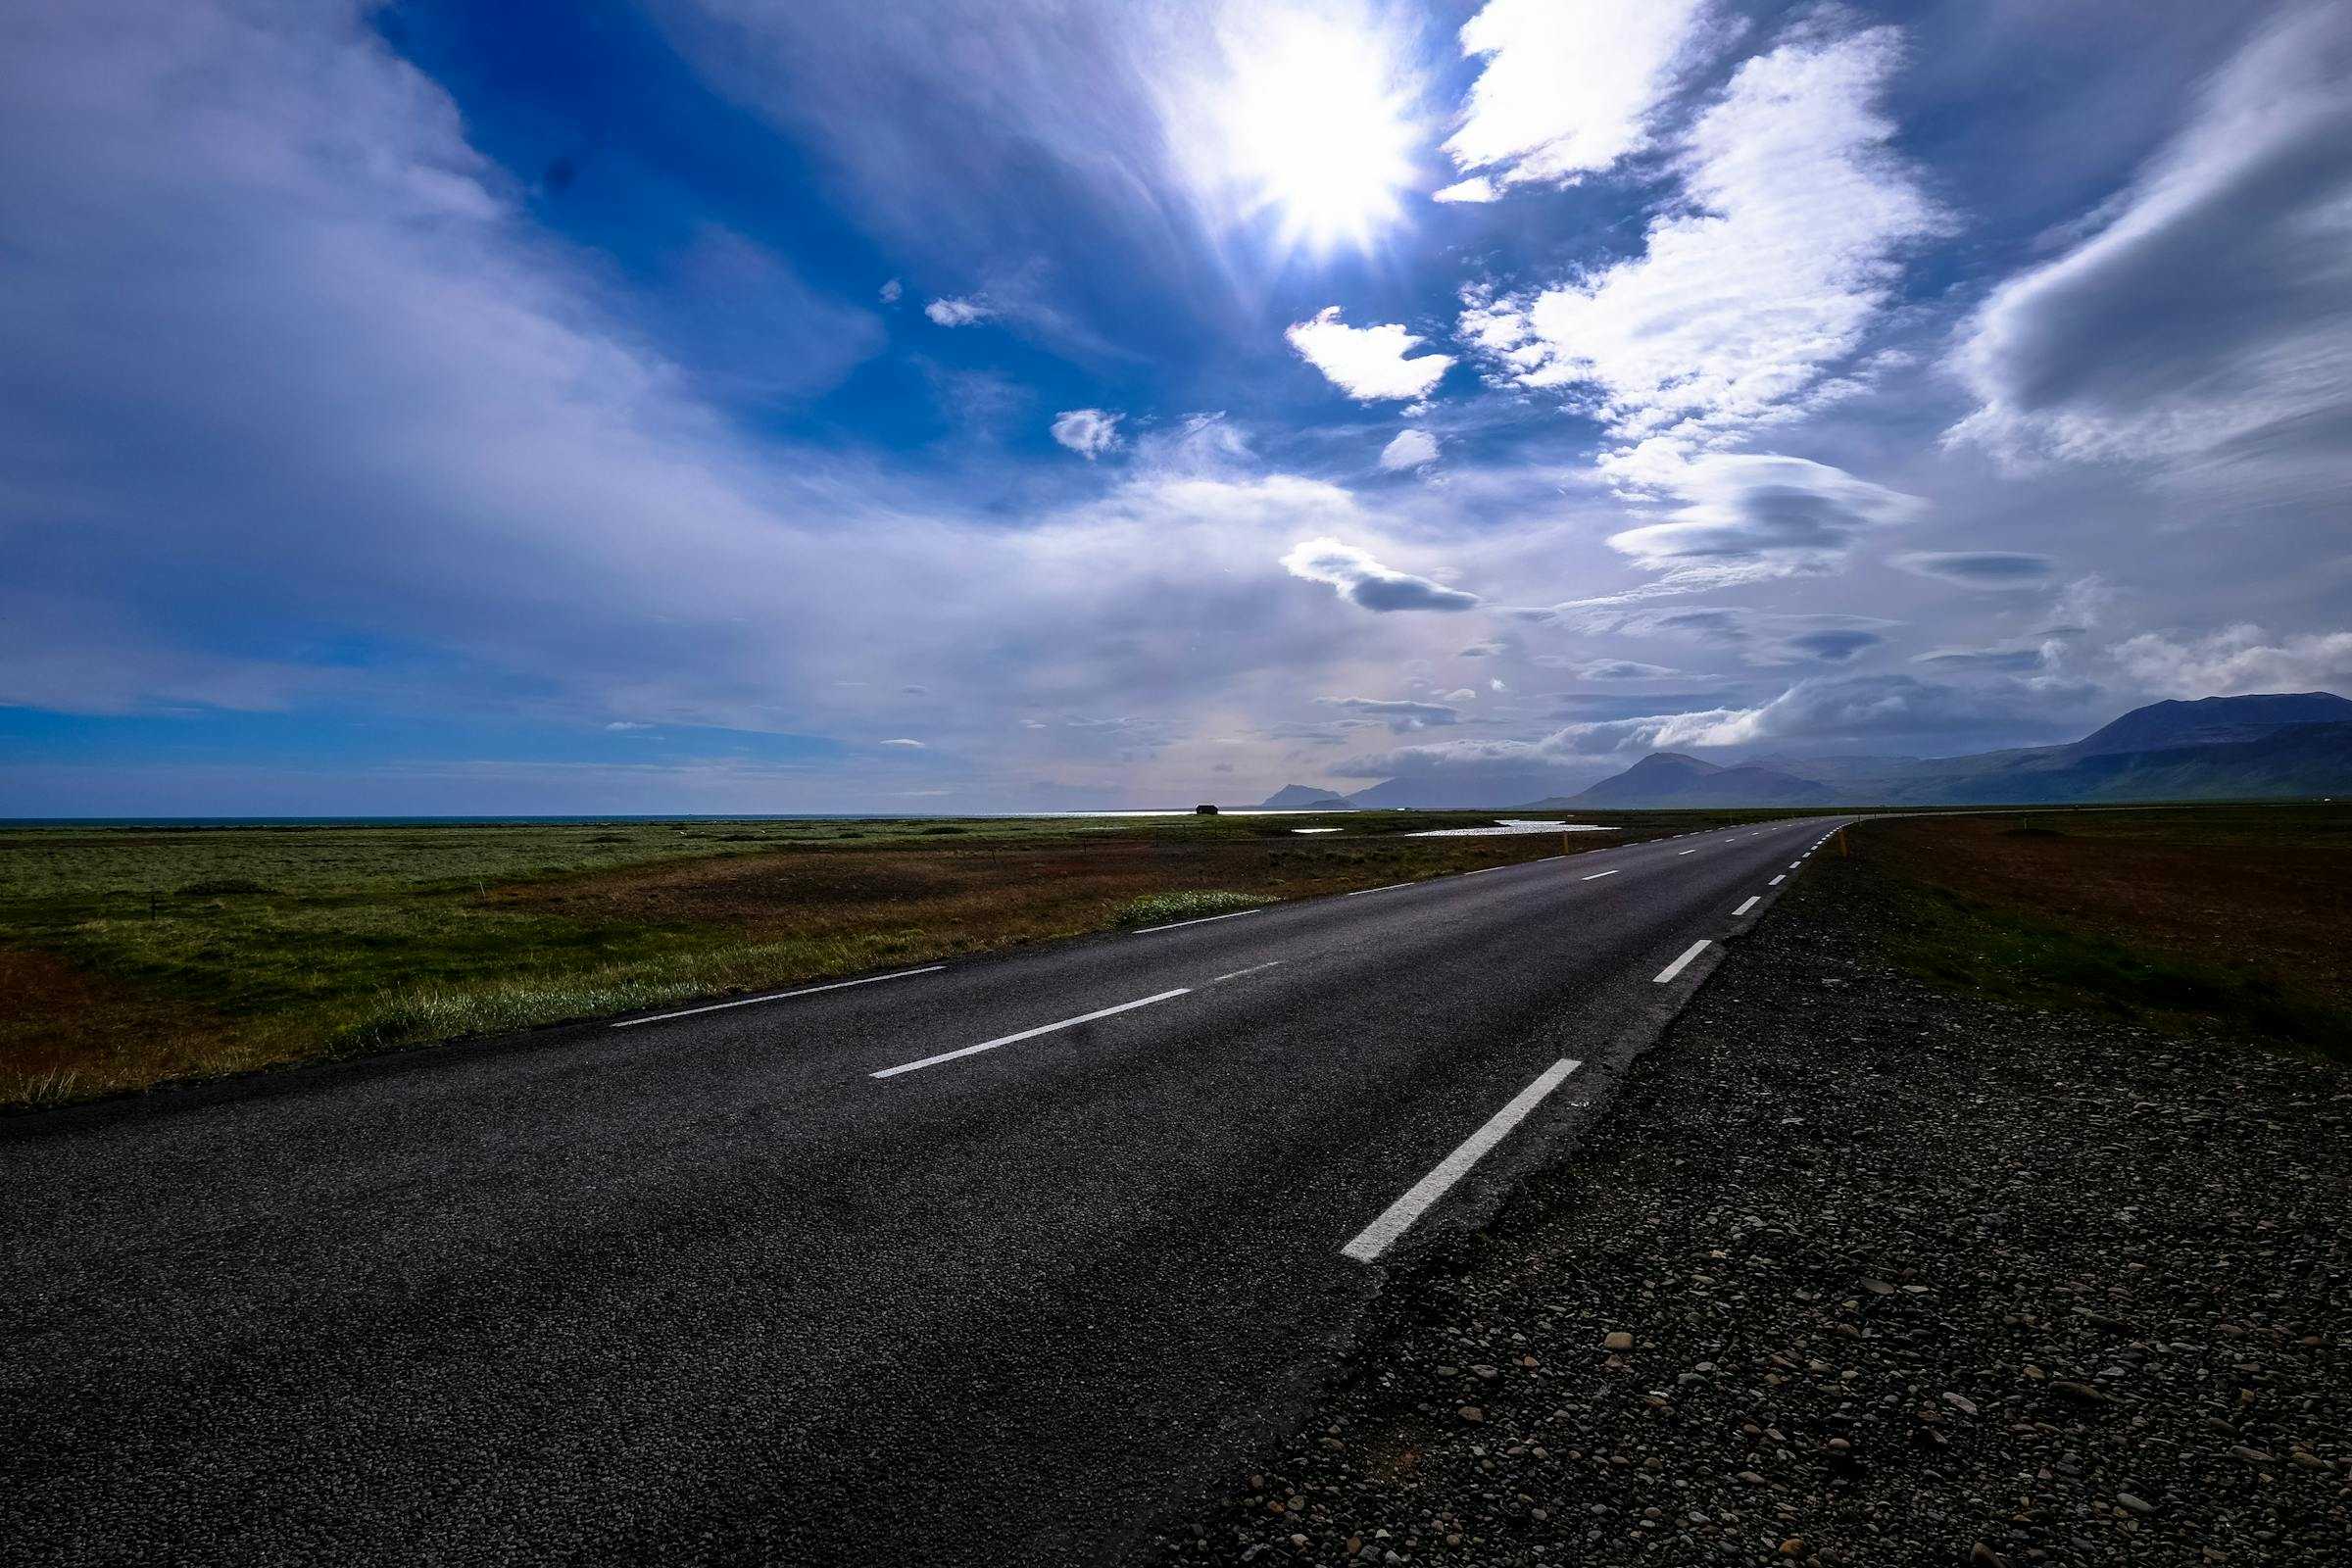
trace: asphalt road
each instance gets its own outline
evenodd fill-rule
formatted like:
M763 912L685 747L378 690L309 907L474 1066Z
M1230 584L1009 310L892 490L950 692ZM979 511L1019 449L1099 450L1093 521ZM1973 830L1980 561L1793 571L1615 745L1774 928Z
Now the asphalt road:
M1766 914L1779 876L1840 819L1815 818L1690 836L988 959L673 1017L590 1025L0 1123L0 1562L197 1564L659 1561L1030 1565L1111 1561L1222 1474L1258 1424L1285 1420L1330 1364L1382 1270L1446 1226L1470 1223L1523 1165L1575 1122L1710 965L1716 940Z

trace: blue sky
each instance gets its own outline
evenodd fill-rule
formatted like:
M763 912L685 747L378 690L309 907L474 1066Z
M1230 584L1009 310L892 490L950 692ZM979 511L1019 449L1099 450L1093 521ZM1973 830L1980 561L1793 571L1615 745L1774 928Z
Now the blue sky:
M1252 800L1291 780L1349 789L1403 773L1490 793L1578 786L1662 747L1714 756L1951 752L2069 738L2148 699L2352 686L2352 24L2342 6L1992 1L1881 7L1593 0L1442 5L1110 0L332 4L326 0L33 0L0 23L0 813L947 810Z

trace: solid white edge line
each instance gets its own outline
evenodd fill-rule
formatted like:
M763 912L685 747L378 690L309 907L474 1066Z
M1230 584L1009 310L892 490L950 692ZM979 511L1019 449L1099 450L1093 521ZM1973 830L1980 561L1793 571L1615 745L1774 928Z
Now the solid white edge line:
M1545 1070L1344 1247L1342 1253L1364 1264L1374 1261L1465 1174L1582 1064L1576 1059L1561 1058Z
M1602 872L1594 873L1582 877L1581 880L1587 881L1595 880L1608 876L1618 874L1622 868L1613 868Z
M1416 885L1410 881L1405 883L1392 884L1366 889L1354 890L1343 896L1349 897L1358 896Z
M948 966L938 964L883 975L824 984L782 993L737 1000L636 1018L614 1021L608 1027L622 1028L763 1003L782 1001L822 992L876 983L939 971Z
M1657 975L1653 979L1653 983L1665 984L1672 981L1692 961L1711 945L1708 939L1701 939L1693 944Z
M1239 917L1263 912L1261 908L1249 908L1212 916L1200 917L1136 930L1130 934L1143 935L1190 925Z
M1097 1020L1189 994L1191 988L1177 988L1159 994L934 1055L873 1072L869 1076L876 1079L885 1079L978 1054L1081 1024Z
M1743 916L1760 901L1761 895L1748 897L1735 911L1735 916Z

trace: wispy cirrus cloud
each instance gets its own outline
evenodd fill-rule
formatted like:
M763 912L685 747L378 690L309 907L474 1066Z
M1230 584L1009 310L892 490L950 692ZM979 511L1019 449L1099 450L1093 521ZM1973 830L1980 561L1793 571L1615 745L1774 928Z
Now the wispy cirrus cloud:
M1953 445L1981 445L2013 462L2041 458L2147 462L2176 472L2200 466L2316 479L2341 491L2352 425L2352 14L2335 5L2310 4L2281 10L2206 85L2189 123L2142 169L2085 239L1997 287L1963 330L1952 366L1980 406L1949 432Z
M1999 590L2039 586L2053 574L2056 565L2048 557L2034 553L1999 551L1965 551L1961 552L1910 552L1895 556L1892 563L1906 571L1970 588Z
M1639 681L1681 677L1683 672L1672 667L1623 659L1599 659L1578 662L1562 660L1557 664L1580 678L1590 681Z
M1969 685L1926 680L1902 673L1824 675L1795 682L1768 701L1751 708L1722 708L1573 722L1536 740L1431 741L1377 754L1377 760L1394 772L1427 772L1467 764L1493 768L1571 765L1581 760L1657 751L1737 749L1765 743L1881 741L1938 734L1999 734L2047 728L2072 716L2094 690L2078 684L2061 690L2045 682L2001 681Z
M1387 700L1350 697L1318 701L1352 713L1378 719L1395 731L1403 732L1437 726L1449 726L1460 722L1461 711L1456 706L1407 700Z
M1978 671L2023 674L2043 670L2052 662L2048 647L2032 647L1937 648L1913 656L1912 662L1953 672Z
M1856 627L1842 627L1796 632L1784 639L1769 657L1758 662L1814 663L1846 663L1886 641L1878 631Z

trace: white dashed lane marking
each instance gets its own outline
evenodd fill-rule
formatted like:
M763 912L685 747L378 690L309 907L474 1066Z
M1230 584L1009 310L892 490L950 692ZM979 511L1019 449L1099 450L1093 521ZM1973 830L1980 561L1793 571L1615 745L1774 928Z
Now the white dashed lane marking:
M998 1038L873 1072L869 1075L876 1079L885 1079L934 1066L1082 1024L1112 1016L1189 994L1191 988L1177 988L1162 993Z
M638 1018L614 1021L610 1027L622 1028L731 1008L775 1002L830 991L878 983L941 971L946 965L932 965L884 975L818 985L786 992L709 1004Z
M1688 949L1654 978L1654 983L1669 983L1682 973L1686 967L1704 952L1710 944L1708 940L1702 938Z
M1373 1262L1464 1175L1581 1065L1578 1060L1563 1058L1545 1070L1342 1249L1344 1254L1360 1262Z
M1251 908L1215 915L1200 917L1137 930L1131 934L1143 935L1214 921L1234 918L1260 913L1261 909Z

